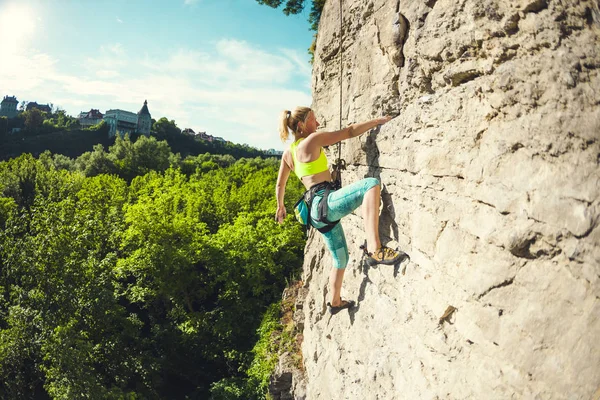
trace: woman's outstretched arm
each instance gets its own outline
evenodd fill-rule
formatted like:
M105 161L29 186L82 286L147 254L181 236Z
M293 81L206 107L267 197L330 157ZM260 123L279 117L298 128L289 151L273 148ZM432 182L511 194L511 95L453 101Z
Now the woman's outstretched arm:
M285 204L284 203L285 190L286 186L291 170L291 168L286 161L290 156L289 150L286 150L282 156L281 162L276 185L277 210L275 218L277 222L282 223L286 216Z
M347 139L359 136L378 125L382 125L391 120L390 116L383 117L360 123L354 124L341 130L332 132L316 132L310 135L306 140L306 146L320 146L318 147L328 146Z

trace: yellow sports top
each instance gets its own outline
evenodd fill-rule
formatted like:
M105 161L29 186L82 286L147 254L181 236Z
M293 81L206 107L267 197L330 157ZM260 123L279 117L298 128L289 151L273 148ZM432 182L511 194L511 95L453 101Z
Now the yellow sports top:
M290 149L293 158L294 166L294 172L300 179L305 176L312 175L328 170L327 158L322 148L321 147L320 156L316 160L306 163L299 162L296 158L296 149L298 145L304 138L301 138L291 144Z

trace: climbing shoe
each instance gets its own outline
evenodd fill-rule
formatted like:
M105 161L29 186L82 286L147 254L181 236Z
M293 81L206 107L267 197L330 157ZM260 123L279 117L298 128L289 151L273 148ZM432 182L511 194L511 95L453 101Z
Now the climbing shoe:
M333 306L328 301L327 306L331 315L335 315L336 314L344 309L349 309L354 307L355 303L356 302L352 301L342 300L342 304L339 306Z
M366 247L367 246L363 245L359 247L364 251L366 257L366 261L369 266L373 266L379 264L393 265L398 263L407 257L406 253L392 249L386 246L382 246L373 253L368 252Z

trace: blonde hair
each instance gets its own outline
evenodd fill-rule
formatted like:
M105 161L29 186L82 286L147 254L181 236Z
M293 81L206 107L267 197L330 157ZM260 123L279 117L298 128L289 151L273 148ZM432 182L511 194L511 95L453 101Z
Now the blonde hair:
M305 122L308 115L312 110L308 107L296 107L296 109L292 112L288 110L283 111L281 115L280 122L280 137L283 142L286 142L289 136L289 131L291 130L295 138L303 133L298 130L298 126L299 122Z

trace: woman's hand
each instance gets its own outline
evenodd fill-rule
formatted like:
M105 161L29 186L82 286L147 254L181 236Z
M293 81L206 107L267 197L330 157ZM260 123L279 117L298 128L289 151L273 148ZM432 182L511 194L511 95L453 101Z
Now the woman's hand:
M377 119L377 123L378 125L382 125L390 121L392 118L392 117L388 115Z
M276 221L281 224L285 218L287 214L284 206L278 206L275 218Z

